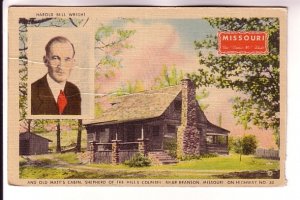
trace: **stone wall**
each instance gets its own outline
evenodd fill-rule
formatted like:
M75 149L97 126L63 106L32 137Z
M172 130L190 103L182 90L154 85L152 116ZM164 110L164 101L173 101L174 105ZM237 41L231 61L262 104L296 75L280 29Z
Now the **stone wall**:
M198 128L200 121L199 117L197 117L198 108L199 106L196 99L196 92L195 87L192 81L188 79L184 79L182 82L182 104L181 121L181 125L178 129L177 134L177 154L178 158L190 155L200 155L200 143L202 143L205 138L201 138L203 133L200 133L200 129Z

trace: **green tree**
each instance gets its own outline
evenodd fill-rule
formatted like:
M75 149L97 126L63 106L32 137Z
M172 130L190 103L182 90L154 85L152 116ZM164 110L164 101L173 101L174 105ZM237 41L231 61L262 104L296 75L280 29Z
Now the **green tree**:
M171 86L177 85L181 84L181 80L185 78L186 76L187 75L183 73L182 70L178 71L175 65L173 65L170 67L166 66L168 65L163 65L163 66L162 70L159 76L155 78L155 82L153 87L151 88L154 89L158 89ZM208 97L209 95L209 93L207 89L197 90L196 98L199 103L201 109L204 110L210 105L206 104L205 104L201 102L203 99Z
M257 147L257 140L255 135L245 135L242 139L242 153L245 155L254 154Z
M145 90L143 82L139 80L136 80L133 84L131 81L127 81L127 83L119 88L117 90L115 93L116 96L120 96L130 94L141 92Z
M185 77L182 71L181 70L179 71L177 70L175 65L173 65L170 67L166 66L168 65L163 65L163 67L159 76L154 79L155 82L153 87L151 88L154 89L158 89L171 86L178 85L180 84L182 79Z
M110 78L115 76L115 70L123 67L121 58L119 57L124 50L129 49L133 47L130 43L130 38L134 35L136 31L128 29L122 27L128 23L133 23L136 21L131 18L122 18L117 21L123 25L118 26L103 24L99 26L95 34L95 57L97 61L95 75L97 82L100 77ZM136 90L131 88L133 84L130 81L127 85L117 89L116 94L119 95L123 95L127 93L131 93ZM103 109L101 103L96 103L95 108L95 116L98 117L102 115ZM101 89L101 83L97 83L96 84L96 90Z
M100 76L104 75L107 78L114 76L114 69L122 67L121 60L118 56L125 50L134 47L130 43L129 38L135 34L136 30L124 29L123 25L134 22L134 19L122 18L124 19L120 19L122 26L107 25L101 24L97 30L95 34L95 46L97 63L96 66L96 76Z
M240 162L242 158L242 155L245 155L254 154L257 147L257 140L255 135L250 135L250 134L248 135L244 135L243 137L233 138L230 139L230 143L232 143L232 147L230 148L233 148L234 152L240 154Z
M265 55L217 55L218 44L216 35L208 35L206 39L199 41L195 41L195 46L199 53L199 61L201 68L196 72L188 75L198 87L207 86L214 86L218 88L230 88L239 93L244 94L234 98L233 112L237 122L242 124L252 122L253 124L266 129L272 129L274 134L279 138L279 125L280 121L278 113L279 113L279 53L279 22L278 18L208 18L207 20L211 26L221 31L265 31L268 35L268 41L269 53Z
M101 104L102 103L97 102L96 104L95 102L95 117L97 118L101 116L103 112L103 108Z

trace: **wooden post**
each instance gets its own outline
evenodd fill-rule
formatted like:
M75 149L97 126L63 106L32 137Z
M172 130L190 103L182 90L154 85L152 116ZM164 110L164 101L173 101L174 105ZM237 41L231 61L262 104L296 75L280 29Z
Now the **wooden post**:
M144 127L142 123L141 132L141 138L137 139L138 143L138 149L141 154L145 156L147 156L148 152L148 139L145 139L144 131Z
M146 138L142 139L141 138L139 139L138 140L138 149L141 154L145 156L149 155L148 154L148 139L144 139Z
M95 155L98 149L97 150L97 146L96 141L92 141L91 143L90 141L90 163L94 163L96 160L96 159Z
M78 128L77 139L76 152L81 152L81 145L82 131L82 119L78 119Z
M27 125L28 129L27 127L29 134L31 131L31 125L32 119L28 119L27 122L28 127Z
M56 129L57 139L56 137L57 141L56 152L59 153L61 153L61 137L60 139L61 135L60 120L59 118L57 121L57 131Z
M112 140L112 164L117 165L115 164L119 164L119 144L120 140Z
M144 128L142 123L141 134L141 138L143 141L144 137Z

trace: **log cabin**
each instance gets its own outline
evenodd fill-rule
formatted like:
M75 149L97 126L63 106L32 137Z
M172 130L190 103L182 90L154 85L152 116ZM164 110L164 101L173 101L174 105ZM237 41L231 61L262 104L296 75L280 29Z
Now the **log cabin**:
M84 122L87 132L87 144L88 150L92 152L92 162L101 163L120 163L131 158L135 154L139 152L147 156L151 156L166 161L166 163L173 163L171 158L166 155L175 145L176 151L176 157L181 158L185 156L190 156L211 153L228 154L228 137L229 131L209 122L204 113L201 109L196 98L196 90L192 81L188 79L183 79L180 85L172 86L156 90L151 90L122 96L116 97L110 99L110 105L98 118Z

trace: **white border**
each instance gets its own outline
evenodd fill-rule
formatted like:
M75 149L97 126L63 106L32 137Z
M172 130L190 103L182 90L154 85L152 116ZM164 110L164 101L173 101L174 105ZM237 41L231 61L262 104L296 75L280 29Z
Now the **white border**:
M148 2L136 0L111 1L107 0L100 2L89 0L85 1L73 0L68 0L63 2L60 0L37 1L29 0L7 0L3 2L3 28L4 32L3 37L3 42L4 46L3 53L3 98L3 114L4 112L3 121L4 164L3 171L4 175L3 179L4 185L4 199L26 199L35 200L39 199L48 200L73 199L71 200L96 199L129 199L133 200L148 199L171 199L175 200L190 199L210 199L215 200L223 199L238 200L269 199L275 200L280 199L300 199L300 194L299 190L300 182L300 159L299 152L300 132L298 127L300 116L300 92L299 88L300 64L299 58L300 36L300 26L299 22L300 16L300 1L294 0L279 1L275 0L254 0L250 1L234 0L205 0L201 1L193 0L187 0L183 2L179 0L174 1L168 0L153 0ZM287 142L287 149L286 174L288 182L286 187L268 188L200 188L154 188L96 187L30 187L10 186L7 182L7 83L7 25L8 5L55 5L68 6L83 5L87 6L92 5L102 5L106 6L111 5L121 5L162 6L197 5L254 6L281 6L288 7L288 74L288 103Z

